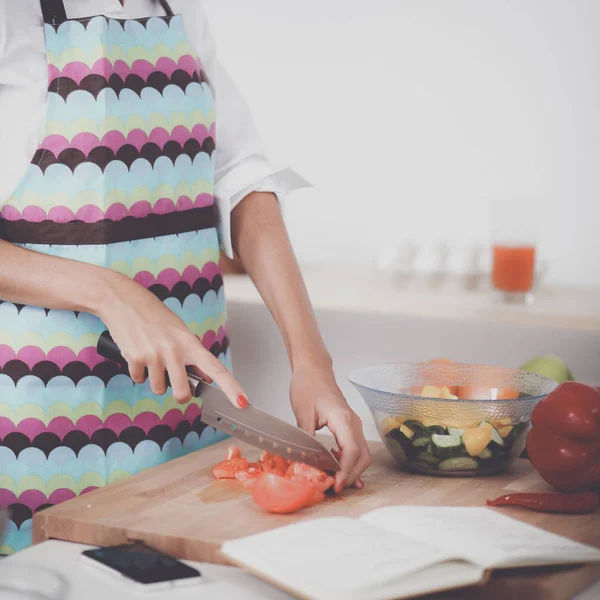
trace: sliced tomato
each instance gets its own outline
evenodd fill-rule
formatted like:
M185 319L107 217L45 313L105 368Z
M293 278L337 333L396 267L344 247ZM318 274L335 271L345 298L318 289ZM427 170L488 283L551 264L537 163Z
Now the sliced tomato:
M223 461L213 467L212 472L216 479L235 479L237 471L243 471L248 469L248 461L244 458L234 458L232 459Z
M518 398L520 393L518 391L506 388L494 388L479 386L459 386L457 394L461 400L502 400Z
M256 469L252 470L248 469L250 470L244 471L239 471L235 473L235 478L242 483L244 487L248 488L252 487L261 475L262 471Z
M306 479L312 483L314 487L323 492L324 492L334 484L335 480L325 472L306 464L297 462L291 462L286 472L286 477L294 479L301 478Z
M242 456L242 452L241 448L233 446L229 446L227 451L226 460L230 460L236 458L241 458Z
M276 474L271 472L264 472L252 486L252 495L255 502L263 509L269 512L279 514L285 514L294 512L308 505L310 501L314 501L315 488L308 480L304 479L293 480Z
M287 470L288 466L288 461L282 457L272 454L264 452L261 457L262 467L265 472L275 473L279 475L284 476Z
M251 470L251 469L262 470L262 463L258 462L249 462L248 465L248 469Z

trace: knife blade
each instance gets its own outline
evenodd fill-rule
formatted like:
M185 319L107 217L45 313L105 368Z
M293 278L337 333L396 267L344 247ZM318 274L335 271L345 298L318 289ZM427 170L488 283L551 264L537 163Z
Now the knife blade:
M340 464L330 451L313 436L299 428L277 418L251 405L241 409L234 407L227 398L213 398L209 396L203 398L201 419L205 424L252 445L287 459L305 463L325 471L340 471ZM126 362L109 332L105 331L98 340L97 349L100 356L126 366ZM205 382L187 368L188 380L193 397L199 397L202 385L218 388ZM169 385L168 375L165 373L167 385Z

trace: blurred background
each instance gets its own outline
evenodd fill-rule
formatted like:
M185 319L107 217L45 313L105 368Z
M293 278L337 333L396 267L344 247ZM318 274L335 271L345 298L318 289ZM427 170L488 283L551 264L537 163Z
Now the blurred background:
M600 2L593 0L515 0L498 2L474 0L239 0L205 0L223 62L249 102L271 157L300 171L316 187L292 194L286 210L288 227L301 262L370 266L397 253L411 256L410 269L422 272L437 270L443 260L450 271L489 268L490 221L485 196L518 197L533 203L541 229L537 252L547 283L580 286L600 286L600 168Z

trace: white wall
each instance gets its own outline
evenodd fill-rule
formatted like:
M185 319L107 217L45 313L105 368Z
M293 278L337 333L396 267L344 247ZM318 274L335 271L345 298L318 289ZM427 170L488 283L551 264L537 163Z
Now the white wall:
M384 244L417 240L425 251L442 240L457 248L488 241L488 221L483 198L486 194L515 194L541 198L539 217L543 227L541 254L549 262L549 280L562 283L600 286L600 72L600 1L589 0L203 0L211 17L222 60L248 99L273 159L290 163L317 186L296 194L287 212L288 225L301 261L360 262L370 265ZM425 252L419 261L422 268L429 264Z

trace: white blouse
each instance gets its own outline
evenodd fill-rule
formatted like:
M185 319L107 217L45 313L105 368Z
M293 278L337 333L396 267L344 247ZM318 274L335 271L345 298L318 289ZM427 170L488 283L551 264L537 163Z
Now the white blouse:
M308 185L306 181L289 168L275 165L268 160L248 107L239 91L216 59L215 43L210 31L208 22L199 0L171 0L169 4L174 12L182 14L188 35L202 61L208 76L213 82L217 104L217 125L219 133L216 159L215 194L219 215L219 233L223 251L232 257L229 213L245 196L254 191L268 191L276 193L280 201L288 192ZM39 0L0 0L0 203L9 197L21 179L43 133L47 87L47 64L42 14ZM157 0L126 0L123 7L119 0L64 0L68 18L80 18L102 14L112 18L124 19L163 15L165 11Z

